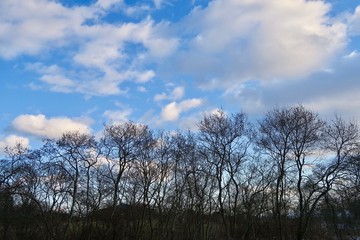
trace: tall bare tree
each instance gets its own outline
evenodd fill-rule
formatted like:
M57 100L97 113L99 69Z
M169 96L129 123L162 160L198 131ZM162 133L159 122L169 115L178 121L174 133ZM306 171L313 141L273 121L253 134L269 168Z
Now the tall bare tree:
M63 238L67 240L69 233L71 224L75 213L80 214L82 213L82 209L87 206L82 205L80 199L81 186L80 182L82 181L86 163L94 161L92 151L97 146L93 136L88 134L84 134L74 131L76 132L67 132L59 139L50 139L46 141L46 148L45 150L48 154L48 158L62 169L66 173L67 181L69 179L67 193L68 191L68 199L63 201L63 208L68 210L68 219L63 232Z
M240 190L240 186L236 174L240 171L241 165L246 159L251 142L251 137L248 123L244 113L239 113L229 116L222 110L220 110L210 115L205 115L199 125L199 142L203 156L205 156L210 170L209 174L213 174L217 182L217 202L223 223L226 238L234 237L236 230L236 217L238 213L238 205Z
M121 227L121 224L117 224L117 211L119 208L119 203L121 203L120 188L124 175L135 162L141 150L146 147L147 144L152 141L152 134L149 128L145 125L141 125L130 122L124 122L126 123L105 125L103 136L101 140L101 150L106 162L107 174L103 176L107 178L112 182L113 187L112 198L112 209L111 218L113 233L112 239L117 239L121 238L119 231L116 229ZM120 231L124 231L120 229Z
M311 168L305 168L311 165L311 156L318 158L312 154L319 154L321 136L325 123L314 113L301 106L290 107L281 109L277 108L269 111L260 123L260 134L259 143L260 147L273 160L276 173L275 188L275 203L274 214L277 224L277 239L287 238L288 233L284 232L284 225L283 221L287 218L292 203L296 198L297 209L292 210L298 217L298 223L297 238L301 240L307 228L307 222L304 218L310 203L312 196L315 192L311 191L307 196L305 193L305 185L312 181L311 176L312 172Z
M352 121L346 121L339 116L335 116L335 119L327 125L323 138L324 140L324 146L329 156L329 162L323 170L323 185L326 190L324 193L326 202L332 212L333 228L338 238L341 238L341 233L338 227L336 219L337 219L335 208L331 199L336 199L338 194L336 192L344 194L346 196L346 190L350 189L354 190L358 189L358 185L352 186L351 182L355 179L356 184L356 177L358 162L358 157L360 142L359 130L357 124ZM355 178L351 178L354 176L355 172ZM339 190L337 191L331 191L333 190ZM340 196L342 199L344 196Z

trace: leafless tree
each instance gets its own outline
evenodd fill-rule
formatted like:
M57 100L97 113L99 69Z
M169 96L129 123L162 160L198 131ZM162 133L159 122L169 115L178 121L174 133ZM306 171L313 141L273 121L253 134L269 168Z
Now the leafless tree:
M118 239L167 239L171 240L190 239L208 240L213 239L272 239L343 238L357 236L360 222L359 201L360 169L359 158L360 136L357 124L337 116L329 122L325 122L314 112L298 104L298 106L271 109L259 122L258 129L249 123L244 113L229 115L222 110L204 116L198 126L198 131L154 132L147 126L129 122L105 125L102 136L97 140L93 135L76 132L65 133L60 139L46 139L40 149L27 149L19 145L14 148L8 148L0 160L0 239L97 239L101 238Z
M14 147L7 147L5 150L5 156L0 161L0 204L1 202L0 211L2 223L2 235L3 239L7 239L11 237L9 230L14 221L12 216L13 214L15 203L15 195L17 191L24 186L23 178L22 177L24 166L24 160L29 150L25 148L20 144L18 144Z
M276 173L275 190L274 217L276 221L276 226L278 239L283 239L283 219L286 209L286 205L285 193L286 187L286 176L289 163L288 162L288 155L290 152L290 137L294 127L293 121L294 121L288 109L275 109L268 111L264 118L260 123L259 130L260 134L258 143L260 148L273 160L273 166Z
M236 231L236 217L238 213L238 205L240 190L239 180L235 177L240 170L242 164L246 159L251 142L251 137L249 127L244 113L239 113L228 117L224 111L220 110L210 115L205 115L199 126L199 142L203 156L205 156L210 170L209 174L213 174L217 182L217 202L222 219L225 232L227 239L234 236Z
M101 140L101 150L106 162L107 172L104 176L112 182L112 208L111 219L113 231L112 238L115 239L119 238L117 229L118 225L116 221L117 216L116 215L119 208L119 203L121 203L120 188L124 175L135 162L137 159L140 152L152 140L152 134L148 126L136 124L131 122L124 122L126 123L105 125L104 136Z
M278 239L287 238L287 234L284 230L284 221L287 217L289 213L290 207L295 198L297 199L298 208L294 210L295 215L298 215L298 228L297 233L298 239L302 239L302 237L307 228L307 221L305 221L305 213L309 208L309 204L315 191L311 191L307 196L305 193L305 185L312 181L318 181L311 179L311 162L308 158L319 152L320 143L323 127L325 123L314 113L306 109L301 106L290 107L281 109L277 108L269 111L260 123L260 130L259 146L273 161L276 173L275 188L275 201L274 216L276 220Z
M68 210L68 219L64 227L63 236L64 239L68 238L71 223L75 214L81 215L83 208L87 208L81 201L81 194L82 188L80 183L86 175L84 175L86 163L94 161L92 151L96 147L96 143L92 135L84 134L77 132L69 132L64 134L59 140L53 139L46 140L46 149L43 150L47 152L49 159L62 169L66 173L66 177L69 182L66 190L68 199L64 199L62 208ZM85 189L88 187L85 182ZM89 180L85 180L86 183ZM87 217L86 213L84 216Z
M337 216L334 204L330 199L342 198L346 198L347 193L351 192L354 190L358 189L358 185L352 185L354 179L356 184L357 179L358 165L358 156L360 141L359 129L356 123L351 121L346 121L339 116L335 116L335 119L327 125L323 139L325 140L324 145L325 148L328 152L329 158L329 162L324 171L323 184L327 191L324 193L326 202L332 213L333 228L338 238L341 238L341 233L338 227Z

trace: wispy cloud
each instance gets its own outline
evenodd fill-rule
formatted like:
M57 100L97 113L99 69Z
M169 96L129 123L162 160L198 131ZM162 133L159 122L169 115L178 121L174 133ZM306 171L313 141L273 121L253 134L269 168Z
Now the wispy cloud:
M95 6L98 6L104 9L108 9L113 6L115 5L122 4L123 4L123 0L97 0L97 3L96 1Z
M348 19L348 23L349 33L352 35L360 35L360 4L355 10L353 14L349 15Z
M157 94L154 96L154 100L158 102L161 101L166 100L170 100L174 101L182 99L185 93L185 88L183 86L180 86L176 87L168 94L165 93Z
M115 123L122 123L130 120L129 117L130 117L132 113L132 109L128 108L120 110L106 110L103 114L110 122Z

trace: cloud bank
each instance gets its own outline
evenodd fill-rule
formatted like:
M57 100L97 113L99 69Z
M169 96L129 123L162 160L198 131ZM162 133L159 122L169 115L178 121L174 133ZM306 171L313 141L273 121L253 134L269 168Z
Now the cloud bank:
M346 24L329 17L328 13L331 6L322 1L288 0L280 0L266 1L260 0L244 1L230 0L226 1L214 0L205 8L197 8L183 21L183 31L192 38L185 40L185 44L174 58L177 63L176 67L200 80L203 88L212 88L219 87L228 88L235 84L250 80L292 79L307 76L326 67L345 46L347 39Z

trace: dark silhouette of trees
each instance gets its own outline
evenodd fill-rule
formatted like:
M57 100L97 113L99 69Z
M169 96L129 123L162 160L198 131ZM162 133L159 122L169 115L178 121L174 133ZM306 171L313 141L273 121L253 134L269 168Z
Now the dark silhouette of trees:
M239 213L238 205L240 198L240 185L241 177L239 174L242 166L246 160L251 143L251 136L249 126L244 113L239 113L228 117L223 110L219 110L211 115L205 115L199 126L199 135L198 139L201 153L205 158L207 162L208 174L215 177L217 187L216 192L215 201L218 206L221 216L227 240L235 236L237 224L237 217Z
M148 126L129 122L114 124L106 124L100 137L76 132L68 132L58 139L45 139L42 147L35 149L25 149L20 145L7 149L0 159L0 239L148 239L202 239L342 239L359 237L360 221L360 170L359 131L356 123L337 117L329 121L324 121L314 112L298 104L298 106L271 109L256 125L249 122L244 112L228 115L222 110L204 116L198 124L198 131L188 132L153 131Z
M324 139L325 141L325 147L331 155L329 162L326 167L323 167L322 171L324 175L323 183L326 189L325 196L325 203L326 203L330 213L331 225L334 230L336 236L340 239L342 238L342 231L346 229L346 225L350 226L357 223L358 219L355 212L351 213L351 204L359 204L359 198L352 195L358 196L359 185L357 185L358 174L358 165L359 141L360 139L358 126L352 121L347 122L337 115L328 125L325 131ZM355 217L349 224L346 224L346 220ZM338 218L340 214L342 217ZM350 205L346 204L351 202Z

